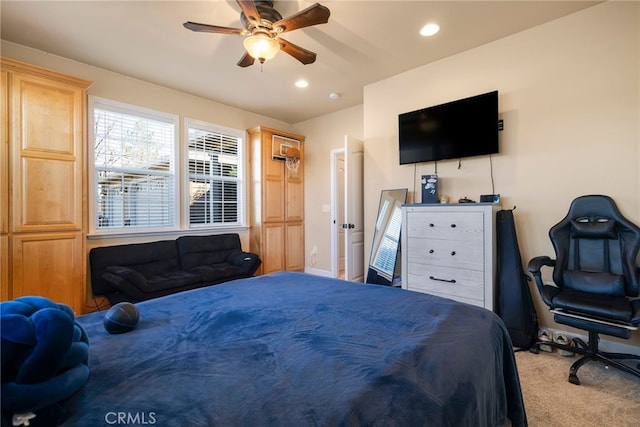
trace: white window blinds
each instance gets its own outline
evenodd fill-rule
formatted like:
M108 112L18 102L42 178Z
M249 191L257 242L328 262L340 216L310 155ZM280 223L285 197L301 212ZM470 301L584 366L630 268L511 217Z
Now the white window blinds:
M244 198L243 173L243 155L242 144L244 135L236 131L219 129L213 125L187 120L188 158L189 221L191 227L218 225L243 225L243 203Z
M176 226L176 119L172 116L107 101L93 101L93 146L95 195L94 210L96 230L107 231L127 231L172 228Z

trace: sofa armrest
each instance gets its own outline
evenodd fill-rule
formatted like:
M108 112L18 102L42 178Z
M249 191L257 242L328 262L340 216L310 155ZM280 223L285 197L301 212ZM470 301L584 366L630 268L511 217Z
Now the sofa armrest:
M126 294L129 287L134 286L139 289L144 289L148 287L146 278L140 273L134 269L122 266L110 266L105 268L105 272L102 277L116 289L125 292Z
M249 276L253 275L258 268L261 264L261 260L257 254L248 252L239 251L231 254L228 259L229 263L242 269Z

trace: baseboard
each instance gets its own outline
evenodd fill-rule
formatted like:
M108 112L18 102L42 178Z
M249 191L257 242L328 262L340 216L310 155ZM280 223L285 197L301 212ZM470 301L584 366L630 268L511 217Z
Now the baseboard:
M318 276L330 278L334 278L334 277L330 271L314 268L305 267L305 273L307 273Z

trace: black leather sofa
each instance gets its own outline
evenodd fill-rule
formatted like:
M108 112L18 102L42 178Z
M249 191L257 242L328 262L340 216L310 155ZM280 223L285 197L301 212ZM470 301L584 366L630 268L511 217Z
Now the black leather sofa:
M212 285L236 279L252 276L261 264L259 255L242 251L239 234L221 234L205 236L184 236L171 240L93 248L89 254L93 296L105 296L112 305L124 301L138 302L178 292Z

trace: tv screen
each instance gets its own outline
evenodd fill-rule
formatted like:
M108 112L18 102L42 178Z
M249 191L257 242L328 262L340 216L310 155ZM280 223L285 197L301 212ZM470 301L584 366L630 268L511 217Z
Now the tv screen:
M498 91L494 91L406 113L399 114L399 164L408 164L460 158L498 153Z

